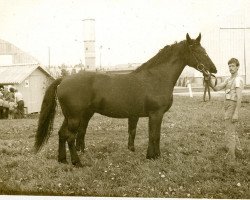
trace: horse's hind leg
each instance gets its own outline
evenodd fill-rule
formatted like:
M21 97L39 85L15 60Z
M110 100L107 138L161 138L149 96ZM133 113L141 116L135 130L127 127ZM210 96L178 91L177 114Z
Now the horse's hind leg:
M85 137L86 131L89 121L93 115L95 113L89 112L87 113L85 113L81 121L79 129L77 134L76 143L76 150L78 151L82 150L80 151L84 152L85 146Z
M82 165L80 161L79 157L77 153L75 143L77 131L78 131L80 123L80 119L78 118L72 118L68 119L68 134L67 141L71 157L71 163L77 167L82 167Z
M71 160L72 164L77 166L81 166L81 164L78 156L76 152L74 143L75 141L75 133L74 129L77 129L77 124L71 123L71 127L69 128L68 120L66 119L64 119L63 123L59 131L59 139L58 158L58 162L65 163L67 163L66 156L66 141L68 144L71 156ZM73 125L73 129L72 127Z
M137 117L132 117L128 119L128 131L129 135L128 144L128 149L132 151L135 151L134 142L135 137L136 133L136 129L139 118Z
M67 121L64 119L63 123L59 131L59 140L58 157L58 162L65 163L67 163L66 156L66 143L67 137L66 135L68 130L67 129Z

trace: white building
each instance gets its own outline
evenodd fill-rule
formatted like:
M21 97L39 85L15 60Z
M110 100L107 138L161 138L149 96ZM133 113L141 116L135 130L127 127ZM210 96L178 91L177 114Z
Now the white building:
M0 85L4 85L13 87L17 89L22 93L26 110L27 113L31 113L40 112L42 101L46 90L48 86L54 79L49 73L37 64L20 64L18 65L14 65L0 66Z

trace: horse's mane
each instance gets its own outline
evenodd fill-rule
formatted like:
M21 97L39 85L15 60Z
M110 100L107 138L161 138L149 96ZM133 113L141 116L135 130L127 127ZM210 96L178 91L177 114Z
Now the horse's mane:
M171 56L173 52L173 48L180 44L184 42L184 41L177 43L176 41L175 43L171 45L167 45L162 49L160 49L158 53L146 62L144 63L136 69L135 68L134 72L138 72L145 69L149 69L164 62Z

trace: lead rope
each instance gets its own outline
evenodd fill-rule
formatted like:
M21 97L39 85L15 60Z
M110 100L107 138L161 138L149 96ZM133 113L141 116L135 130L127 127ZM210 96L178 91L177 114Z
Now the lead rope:
M212 81L211 77L214 77L215 79L215 83L214 88L217 84L217 77L216 79L215 75L211 74L207 75L203 74L204 80L204 89L203 100L205 103L206 99L206 92L208 92L209 101L211 98L210 89L211 79Z

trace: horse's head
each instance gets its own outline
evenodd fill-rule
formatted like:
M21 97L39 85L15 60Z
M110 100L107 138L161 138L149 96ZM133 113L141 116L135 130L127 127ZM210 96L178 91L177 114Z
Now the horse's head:
M187 32L186 39L187 50L186 55L187 61L187 65L196 69L201 72L205 75L207 75L211 73L216 73L217 71L217 70L214 64L208 55L205 50L201 45L200 43L201 39L201 34L195 39L191 39L188 33Z

